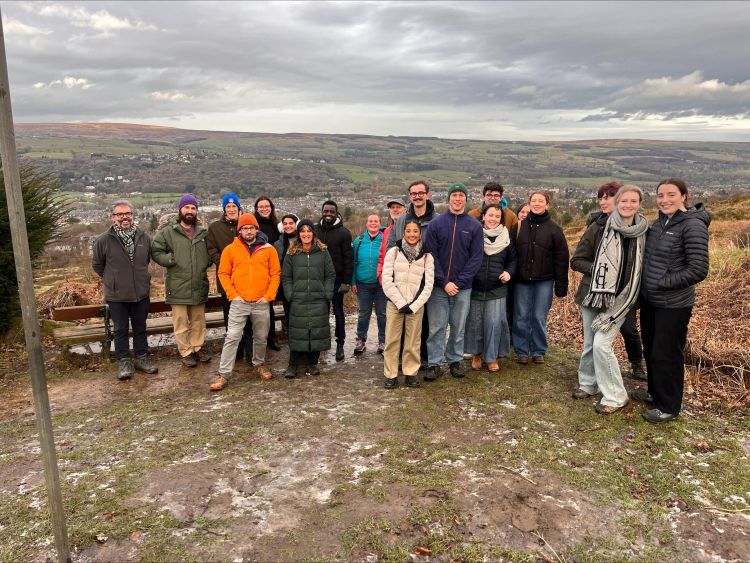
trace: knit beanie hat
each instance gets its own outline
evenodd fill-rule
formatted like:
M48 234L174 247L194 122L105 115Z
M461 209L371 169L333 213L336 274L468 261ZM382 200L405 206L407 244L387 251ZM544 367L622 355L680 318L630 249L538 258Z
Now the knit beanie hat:
M241 210L241 206L239 198L236 194L232 193L226 193L222 198L222 208L225 212L226 206L230 203L234 203Z
M237 227L238 232L243 226L252 225L256 227L256 229L259 228L258 221L252 213L246 213L241 215L240 215L238 220Z
M449 198L453 192L459 191L463 192L463 193L468 199L468 191L465 185L461 183L453 183L448 190L448 196Z
M186 205L191 204L197 208L199 207L197 198L192 194L185 194L180 198L177 209L180 210Z
M309 219L303 219L297 223L297 229L298 233L302 228L304 226L308 226L314 233L314 227L313 222Z

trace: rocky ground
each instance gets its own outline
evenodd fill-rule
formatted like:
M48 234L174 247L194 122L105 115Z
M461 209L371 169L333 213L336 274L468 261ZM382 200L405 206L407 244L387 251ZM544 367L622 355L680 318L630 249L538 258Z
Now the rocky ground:
M416 389L382 389L382 359L372 349L353 358L351 340L343 363L326 354L321 376L285 381L286 351L268 355L277 378L263 383L247 364L238 365L231 385L223 393L210 394L207 387L219 358L194 370L183 368L168 349L156 353L160 374L117 382L114 365L99 365L95 359L49 358L49 392L74 561L309 561L332 560L373 561L538 561L637 560L733 561L750 559L750 431L746 417L737 413L694 414L686 412L673 424L655 427L641 420L642 404L605 418L593 412L593 401L572 401L577 356L560 348L552 349L544 366L520 366L504 361L500 374L472 370L462 381L447 376ZM18 362L5 360L16 369L0 379L4 407L0 415L0 561L42 561L54 555L29 383Z

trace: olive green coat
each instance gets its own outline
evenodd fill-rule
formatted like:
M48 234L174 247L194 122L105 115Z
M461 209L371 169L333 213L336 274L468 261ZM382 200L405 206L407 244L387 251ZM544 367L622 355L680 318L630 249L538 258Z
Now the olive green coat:
M165 302L171 304L196 305L207 301L209 286L207 272L210 261L207 246L207 230L197 225L192 241L185 235L182 229L175 220L171 220L168 225L159 231L154 238L152 245L152 257L155 262L167 268L165 292Z
M302 245L295 239L290 245L282 267L282 282L285 296L290 304L289 327L289 342L290 350L300 352L312 352L328 350L331 346L329 314L329 304L332 299L336 274L332 260L325 245L316 240L310 252L306 253L302 251Z

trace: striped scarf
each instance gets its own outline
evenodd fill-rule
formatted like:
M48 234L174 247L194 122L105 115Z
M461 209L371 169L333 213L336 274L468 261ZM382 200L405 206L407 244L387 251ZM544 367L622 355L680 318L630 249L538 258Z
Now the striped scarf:
M135 239L136 230L135 226L131 225L128 229L123 230L118 228L116 225L114 229L115 232L125 247L127 253L131 262L133 261L135 249L134 239Z

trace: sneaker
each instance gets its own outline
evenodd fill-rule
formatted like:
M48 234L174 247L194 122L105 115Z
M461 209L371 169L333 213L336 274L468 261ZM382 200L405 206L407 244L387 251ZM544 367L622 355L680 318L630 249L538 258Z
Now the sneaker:
M668 413L664 412L659 409L654 408L646 411L641 416L648 422L654 424L659 424L667 422L677 418L677 414Z
M399 378L396 377L392 378L385 378L384 384L384 388L389 389L393 389L397 388L398 384L398 379Z
M529 359L528 356L522 355L518 356L516 356L516 361L518 364L525 365L529 363Z
M197 350L199 351L193 353L194 358L199 362L206 363L211 361L212 356L208 354L201 350Z
M578 400L582 400L591 397L595 396L595 394L590 393L579 387L575 389L572 393L572 398Z
M427 372L423 378L425 382L431 382L436 380L440 377L441 371L439 366L429 366Z
M500 367L499 363L496 361L494 362L489 362L487 365L488 371L492 372L496 372L500 371Z
M595 411L600 414L604 415L608 415L612 414L625 407L627 403L624 405L619 407L615 406L603 405L600 400L595 406Z
M466 374L460 362L454 362L450 364L450 373L453 377L458 378L463 378Z
M471 367L474 370L480 370L482 366L482 360L481 355L476 354L472 356Z
M193 354L189 354L189 355L181 357L181 363L186 367L193 368L197 367L197 363L196 359Z
M646 381L648 380L648 378L642 362L631 363L632 371L632 377L637 380Z
M630 397L634 400L650 404L654 402L653 396L648 392L647 388L643 387L634 389L630 393Z
M405 385L408 387L417 387L419 386L419 382L417 376L406 376L405 379Z
M538 364L543 364L544 362L544 356L542 355L537 355L533 356L533 363Z
M366 343L365 339L358 337L356 339L354 350L354 354L357 355L364 353L366 349Z
M385 348L385 344L383 343L379 343L377 346L377 353L383 356Z
M311 365L307 366L306 370L306 374L307 373L314 376L320 375L320 370L316 363L315 365Z
M263 381L268 381L273 379L273 375L271 371L266 367L262 365L256 368L256 370L260 377Z
M154 363L150 359L147 355L143 355L136 358L134 362L135 369L144 373L150 374L154 374L158 372L158 369Z
M134 374L134 367L132 362L130 358L124 358L119 361L118 372L117 378L121 381L130 380Z
M344 354L344 349L343 344L337 344L335 356L335 361L340 361L344 360L345 355Z
M210 391L215 392L222 390L228 385L228 381L223 375L217 374L213 382L210 386Z

